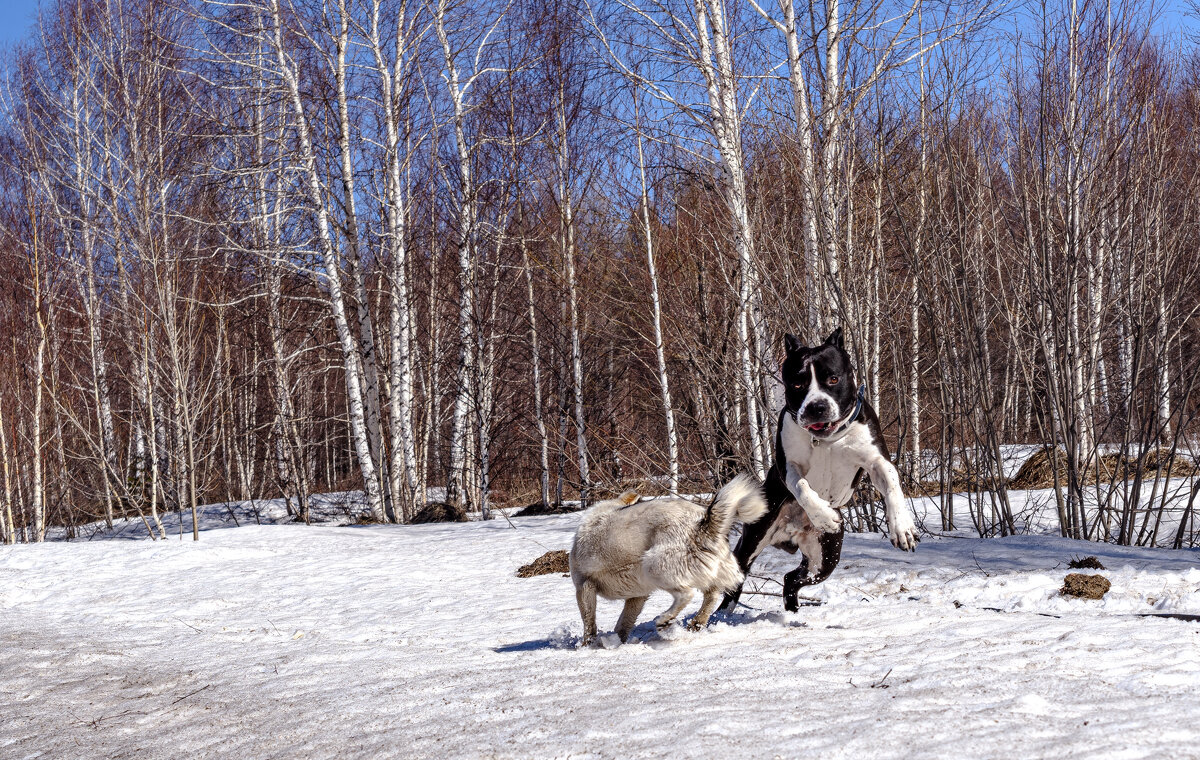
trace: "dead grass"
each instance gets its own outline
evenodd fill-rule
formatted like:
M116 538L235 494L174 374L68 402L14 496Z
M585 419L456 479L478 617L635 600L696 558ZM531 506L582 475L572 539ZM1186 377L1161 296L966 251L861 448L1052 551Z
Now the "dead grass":
M1055 484L1055 474L1052 451L1047 447L1039 450L1024 463L1018 472L1008 483L1009 489L1026 490L1053 488ZM1197 468L1192 462L1180 456L1170 457L1166 449L1156 449L1147 453L1142 462L1143 478L1166 477L1169 464L1171 477L1187 477L1196 474ZM1120 454L1101 454L1084 475L1084 481L1096 482L1097 475L1102 482L1134 478L1138 470L1137 458L1123 459ZM1067 484L1067 473L1066 456L1059 452L1057 479L1060 485Z
M544 505L539 501L530 504L520 509L511 516L516 517L523 517L567 514L579 511L580 507L578 503L557 505L552 503L548 505Z
M545 553L531 563L521 566L516 573L517 577L526 578L557 573L564 574L569 573L569 556L566 550L556 550Z
M421 524L445 522L467 522L468 518L464 510L460 507L443 502L430 502L413 517L411 523L416 524Z

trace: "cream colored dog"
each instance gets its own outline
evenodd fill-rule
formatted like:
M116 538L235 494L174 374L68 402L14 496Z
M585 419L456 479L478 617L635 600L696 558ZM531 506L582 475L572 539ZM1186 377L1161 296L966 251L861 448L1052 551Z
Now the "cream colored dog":
M630 491L615 499L597 503L585 512L570 553L570 567L584 628L584 645L596 638L596 597L626 600L615 630L622 642L626 641L647 599L654 590L661 589L673 595L673 605L654 620L657 629L662 630L674 621L698 590L703 593L703 605L688 627L694 631L705 626L723 593L738 588L744 577L730 551L728 536L734 520L754 523L767 509L758 483L750 476L740 475L721 489L708 509L682 498L661 498L639 503L639 495Z

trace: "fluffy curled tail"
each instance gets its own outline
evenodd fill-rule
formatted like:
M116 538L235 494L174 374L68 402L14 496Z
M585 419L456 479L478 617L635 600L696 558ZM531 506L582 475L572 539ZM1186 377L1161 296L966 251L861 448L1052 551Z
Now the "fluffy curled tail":
M734 520L749 523L755 522L765 514L767 509L760 484L750 475L740 474L720 489L706 515L698 527L702 541L726 540Z

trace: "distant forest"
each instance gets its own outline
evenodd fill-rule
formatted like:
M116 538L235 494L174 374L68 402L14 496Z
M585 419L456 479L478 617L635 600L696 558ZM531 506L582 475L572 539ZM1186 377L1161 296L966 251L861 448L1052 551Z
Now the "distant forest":
M1019 530L1004 469L1007 444L1034 444L1050 490L1063 536L1154 544L1166 509L1179 546L1194 540L1200 318L1200 54L1184 28L1163 34L1146 3L1070 1L1014 6L983 2L728 0L63 0L43 5L38 29L8 54L0 102L0 534L6 542L42 540L48 528L133 517L161 536L161 514L210 502L285 497L303 522L312 493L358 489L373 520L405 523L432 500L488 515L495 507L586 501L633 484L650 492L706 492L741 470L761 474L772 462L784 333L814 345L840 325L909 491L941 498L972 492L972 525L955 525L947 508L941 526L1003 536ZM879 525L870 492L854 508L858 528ZM1170 479L1188 478L1181 501L1167 496Z

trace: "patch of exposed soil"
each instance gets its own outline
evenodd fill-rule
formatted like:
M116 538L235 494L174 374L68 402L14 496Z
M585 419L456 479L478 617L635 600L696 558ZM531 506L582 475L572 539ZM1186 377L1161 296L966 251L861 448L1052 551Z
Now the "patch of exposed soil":
M1089 599L1101 599L1111 589L1111 582L1106 578L1100 575L1090 574L1073 573L1065 576L1061 594L1074 597Z
M1102 570L1106 569L1096 556L1088 556L1086 557L1073 559L1068 563L1068 567L1072 569L1089 569Z
M559 573L569 573L569 559L568 552L563 550L557 550L545 553L531 563L521 566L517 571L517 576L523 578Z
M411 523L416 524L421 524L447 522L468 522L466 512L462 508L443 502L431 502L413 516Z
M538 516L549 515L558 515L572 513L580 510L579 504L562 504L558 505L552 504L544 505L540 502L534 502L522 508L511 516L516 517Z

